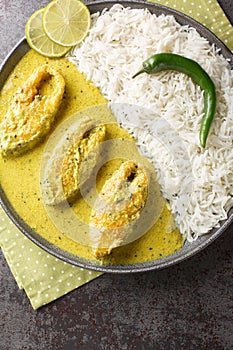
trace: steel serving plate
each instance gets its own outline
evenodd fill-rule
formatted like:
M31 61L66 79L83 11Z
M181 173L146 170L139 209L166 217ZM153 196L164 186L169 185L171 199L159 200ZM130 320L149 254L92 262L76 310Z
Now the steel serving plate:
M37 245L49 253L67 262L84 268L91 269L103 272L120 273L125 273L140 272L160 269L165 268L185 260L191 257L205 248L217 238L220 237L225 230L232 225L233 219L233 208L231 208L228 214L228 219L220 223L220 227L212 230L207 234L199 238L191 244L186 242L182 248L175 253L163 258L141 263L137 263L126 265L101 265L93 261L85 260L66 251L60 249L43 238L23 221L12 206L0 185L0 203L7 214L14 223L22 232L26 236ZM87 4L91 13L95 13L106 8L110 8L117 3L127 7L136 8L148 8L150 12L158 15L162 14L174 16L178 23L182 25L188 25L193 27L205 38L211 43L213 43L221 50L221 54L226 58L233 68L233 56L229 49L210 31L206 27L189 17L177 11L164 6L152 3L133 1L99 1ZM0 76L0 90L8 76L15 66L29 49L25 38L23 38L5 59L1 67Z

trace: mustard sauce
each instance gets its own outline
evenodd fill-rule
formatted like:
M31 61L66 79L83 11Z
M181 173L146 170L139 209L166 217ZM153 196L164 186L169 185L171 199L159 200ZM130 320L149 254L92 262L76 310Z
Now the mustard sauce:
M58 230L50 219L43 205L40 190L40 165L45 145L49 134L40 145L20 156L7 159L0 157L0 182L5 193L15 210L24 221L43 238L61 249L86 260L95 260L91 248L80 244L72 240ZM0 94L0 121L2 120L12 98L17 90L32 73L35 68L46 63L59 71L64 77L66 84L66 89L62 103L56 117L56 120L50 133L63 121L72 115L91 106L105 104L106 100L92 83L86 80L84 75L70 62L66 58L58 59L49 59L39 55L31 49L21 60L14 69L8 78ZM111 264L128 264L139 263L154 260L172 254L183 246L183 238L178 229L174 227L171 213L166 204L157 221L146 234L137 240L124 246L114 249L110 255L104 258L104 263ZM99 171L97 188L100 188L111 175L121 160L117 163L107 162ZM91 210L80 194L72 206L76 210L87 223ZM109 124L107 132L109 138L131 138L127 131L114 124Z

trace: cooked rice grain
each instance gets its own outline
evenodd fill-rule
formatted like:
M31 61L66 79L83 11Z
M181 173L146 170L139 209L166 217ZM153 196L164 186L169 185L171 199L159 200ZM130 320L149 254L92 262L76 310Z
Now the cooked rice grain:
M178 24L172 16L162 15L158 16L151 14L147 9L135 9L125 8L120 5L115 5L109 10L105 10L92 16L93 24L89 35L82 44L74 49L69 57L94 85L98 87L102 93L112 104L117 120L133 134L141 150L153 163L158 173L158 178L164 195L170 202L170 206L181 232L190 241L207 232L212 228L219 225L219 222L227 217L227 211L233 204L233 136L233 75L229 64L214 46L209 44L207 40L199 35L195 29ZM152 76L142 74L132 81L132 76L140 68L143 61L152 54L160 52L173 52L195 60L207 71L216 85L217 97L217 106L215 118L209 136L206 149L201 149L199 145L199 134L200 124L203 114L203 93L197 85L189 78L182 74L174 72L162 72ZM126 103L136 106L141 106L153 112L150 119L150 113L146 113L146 119L139 115L136 125L132 125L129 114L118 112L115 103L122 105ZM170 148L151 135L151 131L155 126L154 114L160 117L164 124L160 129L160 137L168 137L171 144ZM191 163L191 170L186 171Z

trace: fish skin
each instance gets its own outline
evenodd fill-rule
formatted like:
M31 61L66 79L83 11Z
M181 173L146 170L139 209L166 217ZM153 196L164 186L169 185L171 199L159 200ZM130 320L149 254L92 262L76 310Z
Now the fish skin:
M24 83L14 96L9 108L0 126L0 151L4 157L18 156L35 147L49 131L54 121L57 112L61 103L65 89L65 81L62 75L55 69L46 64L36 69L28 79ZM45 79L50 79L53 86L53 92L48 96L40 93L40 89Z
M66 200L71 201L75 199L80 189L80 187L90 176L99 158L99 150L98 146L104 141L106 133L106 126L95 121L89 117L83 117L78 124L78 130L70 133L64 134L65 137L61 144L54 148L54 152L50 156L47 166L47 169L45 179L42 185L42 195L44 200L47 205L56 205Z
M89 175L91 170L96 164L99 152L97 148L105 139L106 127L103 125L97 125L86 132L83 137L79 139L69 148L67 153L63 161L62 170L62 179L63 187L66 199L71 200L76 196L78 191L80 187L83 183L85 178L85 174ZM81 179L79 175L81 163L84 164L85 160L87 160L86 169L82 169L82 176ZM92 152L91 160L88 158Z
M91 214L90 221L90 225L93 229L90 232L94 256L98 259L103 257L111 253L112 249L118 247L123 243L129 228L127 225L138 219L142 210L145 206L148 194L148 180L146 171L143 167L132 161L125 161L118 170L114 172L110 179L107 180L101 191L100 196Z

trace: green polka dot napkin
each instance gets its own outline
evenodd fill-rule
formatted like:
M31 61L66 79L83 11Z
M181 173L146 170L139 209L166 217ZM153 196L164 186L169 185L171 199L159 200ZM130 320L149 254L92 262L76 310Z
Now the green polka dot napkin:
M101 274L96 272L77 267L62 261L47 253L37 246L18 230L5 213L0 206L0 245L12 272L20 289L24 289L34 309L36 309L66 294L72 290L79 287L95 278Z
M227 47L231 50L233 50L233 27L216 0L192 0L194 1L186 0L150 0L153 2L167 6L173 8L178 11L182 12L198 21L211 30L217 37L224 42Z
M72 290L79 287L102 274L71 265L60 260L50 255L38 247L21 233L10 220L0 207L0 245L11 270L17 282L19 288L24 289L31 302L33 308L36 309L58 298ZM233 51L233 28L221 9L216 0L197 0L193 1L185 0L157 0L156 2L178 10L194 18L203 24L211 30Z

